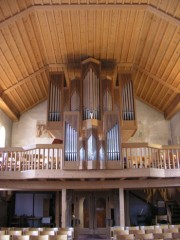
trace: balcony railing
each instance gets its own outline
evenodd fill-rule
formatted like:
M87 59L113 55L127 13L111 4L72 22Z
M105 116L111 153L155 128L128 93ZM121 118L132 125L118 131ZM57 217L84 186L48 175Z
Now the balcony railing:
M168 146L155 145L151 144L143 143L124 143L122 147L123 167L124 168L149 168L170 169L179 169L180 167L180 145Z
M61 169L62 167L62 146L58 144L50 144L52 145L44 144L39 144L37 145L28 147L20 148L0 148L0 171L17 171L36 170L40 170L50 169L52 170L57 169Z
M63 169L63 146L59 144L39 144L37 145L28 147L20 148L0 148L0 171L16 171L39 170L52 170ZM140 168L148 168L171 169L180 169L180 145L170 146L151 145L146 143L123 143L122 145L121 162L120 166L125 169ZM105 162L112 161L113 160L106 160ZM107 169L106 167L103 169Z

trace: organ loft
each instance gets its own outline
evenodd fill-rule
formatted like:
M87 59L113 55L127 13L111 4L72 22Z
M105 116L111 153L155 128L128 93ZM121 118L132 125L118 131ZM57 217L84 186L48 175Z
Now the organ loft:
M71 80L69 86L66 87L64 73L54 73L50 74L48 102L47 117L47 128L52 135L62 141L63 145L63 154L62 169L121 169L122 165L121 148L122 142L126 142L137 130L133 83L131 74L123 73L118 73L115 84L110 77L103 77L101 69L101 62L93 58L89 58L81 62L81 76Z

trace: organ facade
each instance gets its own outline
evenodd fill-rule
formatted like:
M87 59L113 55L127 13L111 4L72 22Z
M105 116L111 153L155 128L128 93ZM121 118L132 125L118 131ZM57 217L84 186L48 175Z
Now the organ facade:
M64 74L58 73L50 74L47 119L47 126L49 131L56 137L61 139L63 143L63 169L107 169L122 168L121 143L127 141L135 132L137 128L136 119L133 83L131 74L124 73L118 74L116 83L114 86L112 79L101 74L101 62L93 58L89 58L81 62L81 76L70 81L70 87L66 87Z

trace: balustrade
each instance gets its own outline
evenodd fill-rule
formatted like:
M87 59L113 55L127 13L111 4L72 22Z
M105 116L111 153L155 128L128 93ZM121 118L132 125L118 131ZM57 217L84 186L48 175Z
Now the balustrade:
M0 148L0 171L16 171L39 170L51 170L62 169L63 162L62 145L56 144L46 145L41 144L22 148ZM172 146L168 146L152 145L145 143L123 143L121 155L122 155L122 168L130 169L137 168L147 168L170 169L180 169L180 145ZM105 159L105 162L112 161L112 160Z

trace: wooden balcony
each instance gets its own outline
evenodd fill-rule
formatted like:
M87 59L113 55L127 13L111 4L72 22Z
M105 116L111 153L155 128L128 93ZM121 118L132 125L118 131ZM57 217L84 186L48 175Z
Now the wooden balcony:
M131 179L154 178L176 178L180 177L180 145L172 146L163 146L144 143L122 143L122 153L120 160L105 160L103 170L99 166L103 163L97 162L97 169L89 170L91 169L86 168L82 170L79 168L67 170L63 168L64 164L63 153L63 144L42 144L21 148L0 148L0 179L18 180L39 179L56 179L67 180L74 179L78 180L87 179L85 180L94 179ZM119 169L109 169L109 162L116 162L119 161ZM77 160L76 164L81 166L81 162Z

